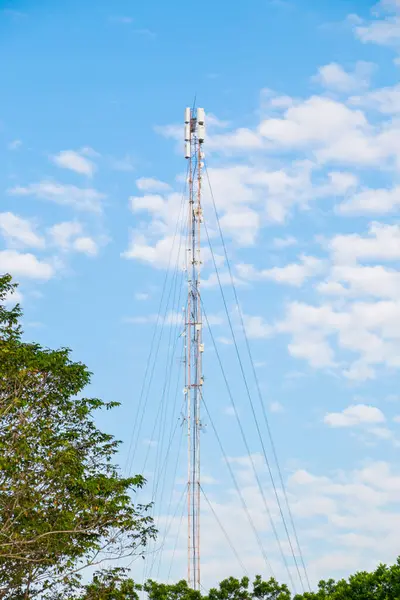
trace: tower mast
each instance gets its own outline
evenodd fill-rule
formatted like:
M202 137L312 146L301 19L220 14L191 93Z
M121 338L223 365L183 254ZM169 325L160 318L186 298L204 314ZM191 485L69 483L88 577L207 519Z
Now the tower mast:
M201 196L202 190L203 145L205 136L205 114L202 108L193 109L185 108L185 157L189 162L188 231L186 265L188 292L186 312L186 381L188 448L188 475L187 490L188 512L188 563L187 578L189 586L196 590L200 589L200 488L201 463L200 456L201 406L203 379L202 368L202 356L204 349L202 338L202 318L200 288L201 258L201 236L202 210Z

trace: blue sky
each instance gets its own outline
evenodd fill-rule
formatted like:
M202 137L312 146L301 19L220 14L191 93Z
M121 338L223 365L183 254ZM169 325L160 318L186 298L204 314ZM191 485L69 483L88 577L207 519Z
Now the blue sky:
M0 104L1 271L10 271L19 282L26 337L50 346L67 345L94 373L90 392L123 405L111 415L99 416L99 422L124 441L120 464L129 466L129 446L153 332L163 337L132 469L140 472L145 462L149 485L142 498L152 497L171 431L175 431L168 460L169 467L157 489L155 515L168 530L159 567L149 565L145 574L167 578L172 557L171 578L185 577L185 526L179 530L185 462L183 429L178 424L182 394L178 357L168 355L169 340L176 340L179 326L156 328L155 321L181 198L185 166L181 141L183 110L196 97L208 114L207 163L261 385L311 580L373 567L378 560L394 561L399 551L395 532L400 516L396 508L400 494L399 451L400 281L399 171L400 95L400 4L397 0L366 1L255 0L249 4L205 1L197 7L153 0L139 6L126 1L69 2L67 7L44 1L0 3L0 64L3 82ZM205 395L228 456L269 553L274 573L283 580L287 577L275 547L229 401L210 340L206 336ZM235 494L210 425L204 418L207 432L202 436L204 484L208 496L249 570L269 576ZM203 297L248 440L270 498L270 490L245 392L241 381L219 292L205 248ZM203 533L204 585L241 570L205 504ZM172 302L161 309L178 311L185 298L179 274L176 296L173 277L168 279ZM203 201L211 232L215 229L208 190ZM173 366L168 397L162 393L170 362ZM236 328L232 290L224 288ZM223 255L218 237L212 237L216 255ZM221 258L220 273L225 282L228 268ZM246 361L245 345L238 329L239 347ZM246 370L255 399L255 388L247 361ZM172 264L182 265L174 247ZM160 417L168 424L163 438Z

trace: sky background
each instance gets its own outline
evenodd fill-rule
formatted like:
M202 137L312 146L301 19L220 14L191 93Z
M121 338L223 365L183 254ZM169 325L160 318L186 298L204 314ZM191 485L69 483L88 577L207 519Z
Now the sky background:
M400 1L256 0L246 3L204 1L197 6L151 0L142 4L122 1L0 2L0 67L3 82L0 100L0 272L10 272L20 284L18 298L23 306L25 336L51 347L66 346L94 372L90 393L122 404L113 414L99 415L97 421L123 441L120 462L124 471L145 472L149 482L142 499L155 498L154 514L163 533L144 565L132 564L134 577L183 578L186 574L185 523L182 519L185 468L180 322L176 317L185 302L179 239L173 236L180 212L186 167L182 151L183 111L195 98L207 113L206 159L260 384L310 580L339 576L395 560L400 551L396 529L400 522L399 500L400 396L397 389L400 360L400 224L400 147ZM203 454L203 488L249 573L270 575L236 493L213 432L214 423L277 578L289 580L278 552L210 338L206 332L204 395L212 418L204 417ZM221 359L234 392L234 400L294 578L296 574L274 500L211 261L205 247L203 298ZM202 540L204 586L243 572L205 501ZM254 403L258 401L220 242L206 186L203 206ZM156 365L152 379L144 379L147 363ZM160 351L148 359L153 334ZM164 328L155 323L159 308L165 317Z

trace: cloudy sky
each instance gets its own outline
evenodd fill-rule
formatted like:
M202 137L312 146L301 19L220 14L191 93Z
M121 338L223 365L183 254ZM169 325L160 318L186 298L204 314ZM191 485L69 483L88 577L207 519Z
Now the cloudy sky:
M393 562L400 551L396 529L400 522L399 500L400 396L397 383L400 364L400 225L397 217L400 206L400 0L337 0L254 0L248 4L205 0L197 6L178 0L169 4L156 0L140 4L124 0L65 3L17 1L0 4L0 61L3 84L0 102L1 272L11 272L20 283L18 298L24 309L25 336L51 346L68 346L94 373L90 392L123 404L113 415L99 416L99 423L124 441L120 459L124 470L145 472L150 482L142 498L156 498L154 512L163 533L146 561L145 576L185 578L186 549L184 511L185 441L182 417L181 313L185 292L179 247L185 168L181 138L184 107L195 97L207 114L206 160L257 373L310 581L340 575L384 561ZM203 486L209 502L203 501L203 574L205 586L229 574L270 573L247 516L251 518L275 576L289 580L263 504L268 502L296 588L301 590L273 494L229 328L229 318L234 326L252 399L257 402L257 388L250 366L211 205L210 189L204 190L205 213L228 308L226 315L209 249L204 247L204 302L217 349L234 396L234 411L210 335L206 333L204 394L211 416L203 416ZM216 438L214 426L243 497L239 498ZM268 457L272 452L260 409L259 416ZM240 565L213 513L240 554ZM133 564L135 576L143 577L142 568Z

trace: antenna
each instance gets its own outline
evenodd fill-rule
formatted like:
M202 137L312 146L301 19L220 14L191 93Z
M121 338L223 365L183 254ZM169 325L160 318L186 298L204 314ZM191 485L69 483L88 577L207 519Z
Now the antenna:
M200 590L200 493L201 459L200 455L201 411L202 388L203 384L202 357L204 346L202 339L202 321L200 287L201 259L201 225L203 220L201 200L202 184L203 152L202 148L205 138L205 111L201 108L185 108L185 157L189 162L188 233L186 259L186 266L188 290L186 317L185 387L187 412L188 450L188 480L187 484L188 520L188 562L187 579L189 586L196 590Z

